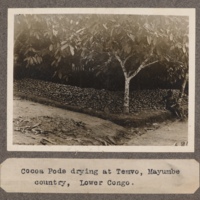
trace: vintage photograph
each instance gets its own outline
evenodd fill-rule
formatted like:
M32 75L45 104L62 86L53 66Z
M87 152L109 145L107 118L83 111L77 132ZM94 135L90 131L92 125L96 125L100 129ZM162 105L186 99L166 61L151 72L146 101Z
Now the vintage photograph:
M8 150L22 150L35 151L39 150L62 151L104 151L127 152L194 152L194 122L195 60L195 9L97 9L91 8L89 9L9 9L8 24Z

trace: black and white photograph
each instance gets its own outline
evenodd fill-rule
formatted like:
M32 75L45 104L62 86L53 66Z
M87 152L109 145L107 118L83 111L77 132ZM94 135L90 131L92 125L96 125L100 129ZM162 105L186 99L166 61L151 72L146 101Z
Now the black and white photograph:
M195 9L180 9L120 8L108 8L38 9L8 9L8 16L8 112L8 131L7 135L8 150L31 151L79 151L138 152L194 152L194 142L195 52Z

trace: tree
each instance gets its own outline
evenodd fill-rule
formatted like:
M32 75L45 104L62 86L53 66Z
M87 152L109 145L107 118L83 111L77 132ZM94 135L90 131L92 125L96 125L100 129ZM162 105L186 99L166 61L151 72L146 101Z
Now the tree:
M130 81L142 70L159 62L165 63L169 70L169 74L176 79L177 72L181 72L177 76L184 79L180 96L181 97L187 81L188 65L188 17L168 16L127 15L27 15L22 17L20 25L24 27L25 33L20 33L20 28L15 34L16 38L15 41L26 38L24 44L14 45L18 52L22 52L23 62L27 62L27 66L40 63L45 55L50 55L52 59L51 65L55 67L55 71L54 75L60 78L67 78L71 71L76 70L92 70L98 75L101 73L106 73L115 69L116 66L110 65L116 60L119 64L125 79L124 100L124 113L129 113L129 93ZM87 67L93 63L92 69ZM35 40L42 41L36 43Z
M182 82L181 89L180 87L179 100L181 101L184 95L186 85L188 81L189 61L189 21L188 17L184 17L180 18L181 17L175 17L171 23L168 23L168 25L167 29L169 33L169 38L168 45L169 51L167 59L166 66L168 66L168 71L170 76L169 81L174 82L178 81L176 80L181 80Z
M22 64L24 63L26 67L28 67L32 65L36 65L41 63L43 59L43 55L41 50L48 46L48 42L44 37L45 25L44 20L42 17L35 15L19 15L15 17L15 27L14 32L15 30L14 37L14 49L15 61L19 60L19 63Z
M129 113L129 91L130 81L142 70L158 62L172 63L176 64L175 69L179 69L184 65L184 70L182 70L182 75L183 77L188 68L187 61L188 63L188 42L187 44L188 24L187 18L170 16L146 16L128 15L130 16L97 15L93 20L92 28L89 26L90 32L87 41L84 46L90 54L86 55L93 58L96 54L100 56L107 53L107 59L102 66L102 63L99 68L105 73L109 65L114 59L118 61L124 75L125 81L124 104L124 113ZM89 48L93 49L90 52Z

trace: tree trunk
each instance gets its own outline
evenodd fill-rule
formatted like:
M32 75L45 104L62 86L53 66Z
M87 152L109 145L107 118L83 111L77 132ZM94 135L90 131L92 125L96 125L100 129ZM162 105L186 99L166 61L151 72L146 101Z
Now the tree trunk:
M124 100L124 105L123 112L126 114L130 113L129 112L129 94L130 80L133 78L143 69L158 62L158 60L152 62L147 64L148 60L149 61L151 57L151 55L145 60L141 64L133 73L127 72L125 65L128 59L134 55L129 55L123 62L122 59L116 54L114 54L116 58L119 62L121 67L124 74L125 79L125 83Z
M188 75L187 73L183 81L180 92L179 96L179 100L183 100L182 99L184 95L185 89L188 79Z
M123 109L125 110L123 110L125 114L128 114L129 112L129 94L130 80L129 78L125 77L125 85L124 100L124 108Z

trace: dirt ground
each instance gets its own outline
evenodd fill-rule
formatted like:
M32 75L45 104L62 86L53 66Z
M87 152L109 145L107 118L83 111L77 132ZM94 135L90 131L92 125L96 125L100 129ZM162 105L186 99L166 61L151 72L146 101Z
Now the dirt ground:
M141 146L162 146L183 145L187 145L188 130L187 132L188 126L187 122L175 121L168 121L161 123L146 124L146 127L136 128L126 128L115 124L109 121L95 117L54 107L20 99L19 97L14 97L14 117L13 121L14 125L13 142L14 144L23 145L107 145L118 145Z

